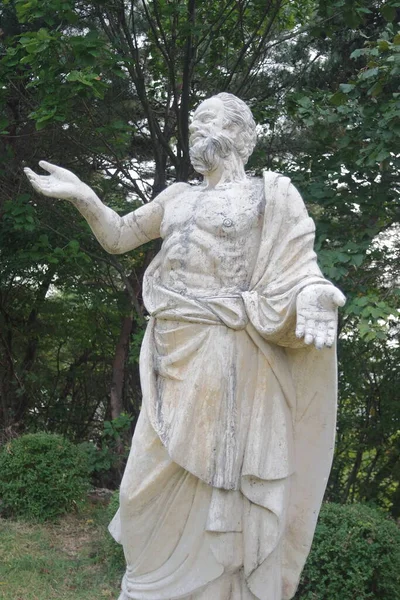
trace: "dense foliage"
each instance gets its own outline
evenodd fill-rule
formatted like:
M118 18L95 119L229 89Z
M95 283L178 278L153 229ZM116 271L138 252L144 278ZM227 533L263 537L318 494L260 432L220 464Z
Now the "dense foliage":
M80 449L86 454L91 480L94 486L101 487L111 488L115 487L115 483L121 480L130 449L130 438L129 434L133 418L124 413L111 421L105 421L101 435L96 444L92 441L84 441L79 444Z
M0 452L0 511L2 515L10 516L39 521L51 519L75 509L84 501L89 484L89 471L85 453L65 438L56 434L38 433L24 435L5 445Z
M128 440L141 405L137 357L146 319L139 289L143 272L157 249L156 243L123 256L109 256L98 246L80 215L67 204L36 196L22 177L22 166L45 158L73 170L96 190L106 203L122 214L151 199L171 181L193 179L188 156L188 125L191 111L203 97L226 89L250 103L259 126L259 142L248 168L255 174L268 167L289 174L302 193L317 226L317 251L323 271L349 298L340 320L340 392L337 454L328 490L329 498L338 502L373 501L399 515L400 409L395 392L399 387L398 303L399 259L399 213L400 69L399 2L372 0L270 0L207 2L200 0L155 0L148 2L57 0L4 0L0 8L0 443L23 431L54 431L80 442L91 442L92 469L98 473L115 459L113 481L117 485ZM106 448L105 423L117 423L123 411L129 414L133 423L112 440L112 457Z
M113 569L117 570L123 573L126 567L126 563L122 546L114 540L114 538L110 535L109 531L106 531L104 541L104 550L108 560ZM108 524L110 523L119 509L119 489L113 493L113 494L107 507L106 512Z
M391 521L381 512L363 505L344 506L333 504L325 504L321 512L311 552L306 565L298 592L295 596L296 600L354 600L385 600L398 597L400 593L400 532L395 523Z

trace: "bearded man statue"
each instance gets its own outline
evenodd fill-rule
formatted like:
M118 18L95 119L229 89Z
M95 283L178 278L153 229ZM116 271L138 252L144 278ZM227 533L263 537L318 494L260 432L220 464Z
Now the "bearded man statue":
M244 167L255 145L256 127L249 107L233 95L224 92L201 103L194 114L190 130L190 157L195 170L204 176L202 186L176 182L154 200L122 218L101 202L92 190L69 171L43 161L40 165L51 174L43 177L25 169L34 188L48 196L69 199L85 217L101 245L110 253L124 253L161 236L162 248L145 273L142 298L150 317L141 351L140 366L143 403L120 491L120 508L110 526L111 534L123 545L127 566L119 600L289 600L295 593L311 543L332 460L335 427L336 385L335 343L338 306L344 305L344 295L321 275L313 249L314 227L300 196L287 177L265 171L263 178L247 177Z

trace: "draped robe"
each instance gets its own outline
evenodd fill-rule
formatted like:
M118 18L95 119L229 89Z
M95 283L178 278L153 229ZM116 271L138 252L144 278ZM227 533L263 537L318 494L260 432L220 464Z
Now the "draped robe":
M226 296L183 296L161 285L159 256L154 259L144 278L143 299L151 316L141 349L140 366L143 403L121 489L121 507L110 526L111 534L123 544L128 568L123 580L121 600L289 600L294 595L311 543L331 464L334 441L336 406L336 349L316 350L295 337L296 297L304 287L316 283L330 285L321 275L313 249L314 227L301 198L289 179L268 171L264 175L265 210L259 250L249 289Z

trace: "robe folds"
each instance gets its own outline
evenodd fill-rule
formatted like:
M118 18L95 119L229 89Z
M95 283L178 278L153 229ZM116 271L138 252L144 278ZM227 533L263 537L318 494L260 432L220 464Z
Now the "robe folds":
M143 299L151 316L141 350L140 367L143 403L121 489L121 507L110 526L112 535L123 544L127 565L120 600L288 600L294 596L311 544L333 457L336 408L336 349L316 350L295 337L296 297L304 287L317 283L329 284L319 270L313 248L315 227L290 179L268 171L264 175L265 209L259 251L249 288L226 297L182 295L161 285L159 256L155 258L144 276Z

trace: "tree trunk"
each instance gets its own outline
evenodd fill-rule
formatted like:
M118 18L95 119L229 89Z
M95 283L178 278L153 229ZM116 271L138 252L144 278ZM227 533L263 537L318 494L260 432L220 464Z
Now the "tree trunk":
M32 371L36 357L39 343L39 335L37 327L38 315L45 301L46 296L52 282L56 268L54 266L50 266L38 288L37 294L26 324L27 342L23 360L19 369L21 381L25 381L25 376ZM20 397L15 399L14 420L17 423L22 423L30 407L31 399L28 391L24 389Z
M0 379L0 437L3 430L7 428L9 424L9 412L7 403L6 398L6 394L1 376ZM1 436L0 438L0 446L1 444Z
M185 48L185 53L183 66L181 102L178 123L178 146L180 151L181 159L177 171L177 180L187 182L191 165L189 151L189 104L192 78L196 53L193 41L193 32L195 27L196 15L196 4L195 0L188 0L187 5L187 22L190 26L186 37Z
M130 338L133 322L133 315L131 314L124 317L122 321L120 333L115 352L112 368L112 378L110 398L111 418L114 419L121 415L123 408L123 393L125 378L125 367L128 356Z

